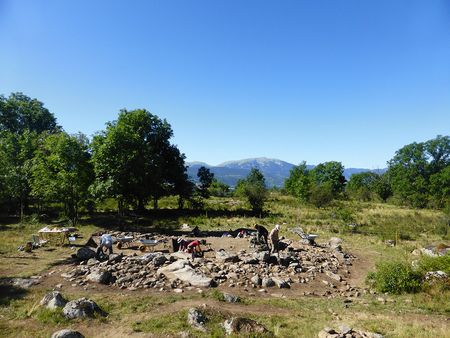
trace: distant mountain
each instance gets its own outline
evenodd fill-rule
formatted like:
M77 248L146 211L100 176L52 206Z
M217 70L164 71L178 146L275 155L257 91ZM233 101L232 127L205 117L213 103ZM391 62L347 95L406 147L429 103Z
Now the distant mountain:
M244 179L252 168L258 168L263 174L265 178L267 186L272 187L274 186L279 187L283 186L285 180L289 175L290 170L295 165L281 160L262 157L260 158L253 158L234 161L229 161L222 163L217 166L212 166L202 162L188 162L188 174L191 179L196 182L198 181L197 174L198 169L202 166L204 166L210 169L218 180L234 187L239 179ZM357 168L348 168L344 170L344 175L348 180L352 174L370 171L369 169ZM313 169L314 165L307 165L307 169ZM381 173L385 171L385 168L378 171L373 171Z

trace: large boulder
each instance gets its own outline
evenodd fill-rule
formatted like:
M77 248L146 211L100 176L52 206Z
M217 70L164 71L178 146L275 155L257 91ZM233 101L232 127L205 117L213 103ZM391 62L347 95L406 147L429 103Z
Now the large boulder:
M68 329L64 329L53 333L51 337L52 338L84 338L84 334L83 336L80 332Z
M253 320L246 318L239 317L235 317L225 321L223 325L225 330L228 335L235 334L263 334L269 332L266 327Z
M82 261L86 261L92 258L95 258L96 256L96 252L87 247L82 247L77 251L76 256L77 258Z
M188 316L187 321L188 319L188 324L192 326L194 328L201 331L206 331L205 325L206 321L206 318L202 312L195 308L190 308L188 312Z
M222 249L220 249L220 250L216 252L216 258L218 261L225 262L238 262L239 260L239 258L236 254L232 254Z
M40 305L46 307L50 309L55 309L59 307L63 307L66 305L67 301L62 295L59 291L54 291L47 293L41 301L40 300Z
M89 275L85 278L89 281L104 284L108 284L111 282L112 276L111 272L101 269L93 269Z
M206 277L202 273L195 271L187 260L178 260L171 264L161 268L157 269L157 275L162 274L168 278L171 281L178 279L184 282L189 283L193 286L202 287L208 287L213 286L213 282L212 278Z
M63 309L63 315L68 319L72 319L89 317L91 318L98 314L102 316L108 315L93 301L83 297L79 299L71 301L66 304Z

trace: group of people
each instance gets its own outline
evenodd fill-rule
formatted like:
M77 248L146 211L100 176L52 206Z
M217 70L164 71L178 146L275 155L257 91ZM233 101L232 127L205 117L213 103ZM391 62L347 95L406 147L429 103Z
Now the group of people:
M279 249L279 237L280 225L276 224L274 228L270 232L263 226L255 223L256 237L256 242L264 244L271 247L271 253L278 253ZM192 254L192 260L196 257L202 256L203 252L200 245L206 245L206 240L190 240L180 237L176 240L176 244L178 251L190 253ZM102 234L100 239L100 243L97 249L97 257L100 257L103 253L105 248L109 251L109 255L113 253L113 247L112 249L113 241L111 234Z

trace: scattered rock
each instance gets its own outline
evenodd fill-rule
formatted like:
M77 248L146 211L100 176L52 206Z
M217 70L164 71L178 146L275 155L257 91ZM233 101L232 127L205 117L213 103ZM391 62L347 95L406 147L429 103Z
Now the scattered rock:
M63 307L66 305L67 301L62 295L59 291L53 291L48 293L44 296L44 298L40 301L40 305L50 309L55 309L59 307Z
M254 285L258 286L262 285L262 279L257 275L256 275L252 277L251 280L251 281Z
M40 283L39 279L35 278L12 278L10 281L11 284L17 287L23 288L26 289L30 288L32 286Z

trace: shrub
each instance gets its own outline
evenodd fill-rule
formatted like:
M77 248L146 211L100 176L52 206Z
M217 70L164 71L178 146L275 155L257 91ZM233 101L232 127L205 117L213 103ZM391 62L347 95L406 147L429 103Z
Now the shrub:
M418 292L421 287L422 273L413 270L410 264L406 262L384 262L377 264L376 271L368 274L367 281L373 288L380 292L387 292L396 294Z
M419 271L421 271L424 275L426 272L433 271L442 271L449 275L450 275L450 254L447 254L443 256L429 257L431 256L423 256L420 260L418 265Z

